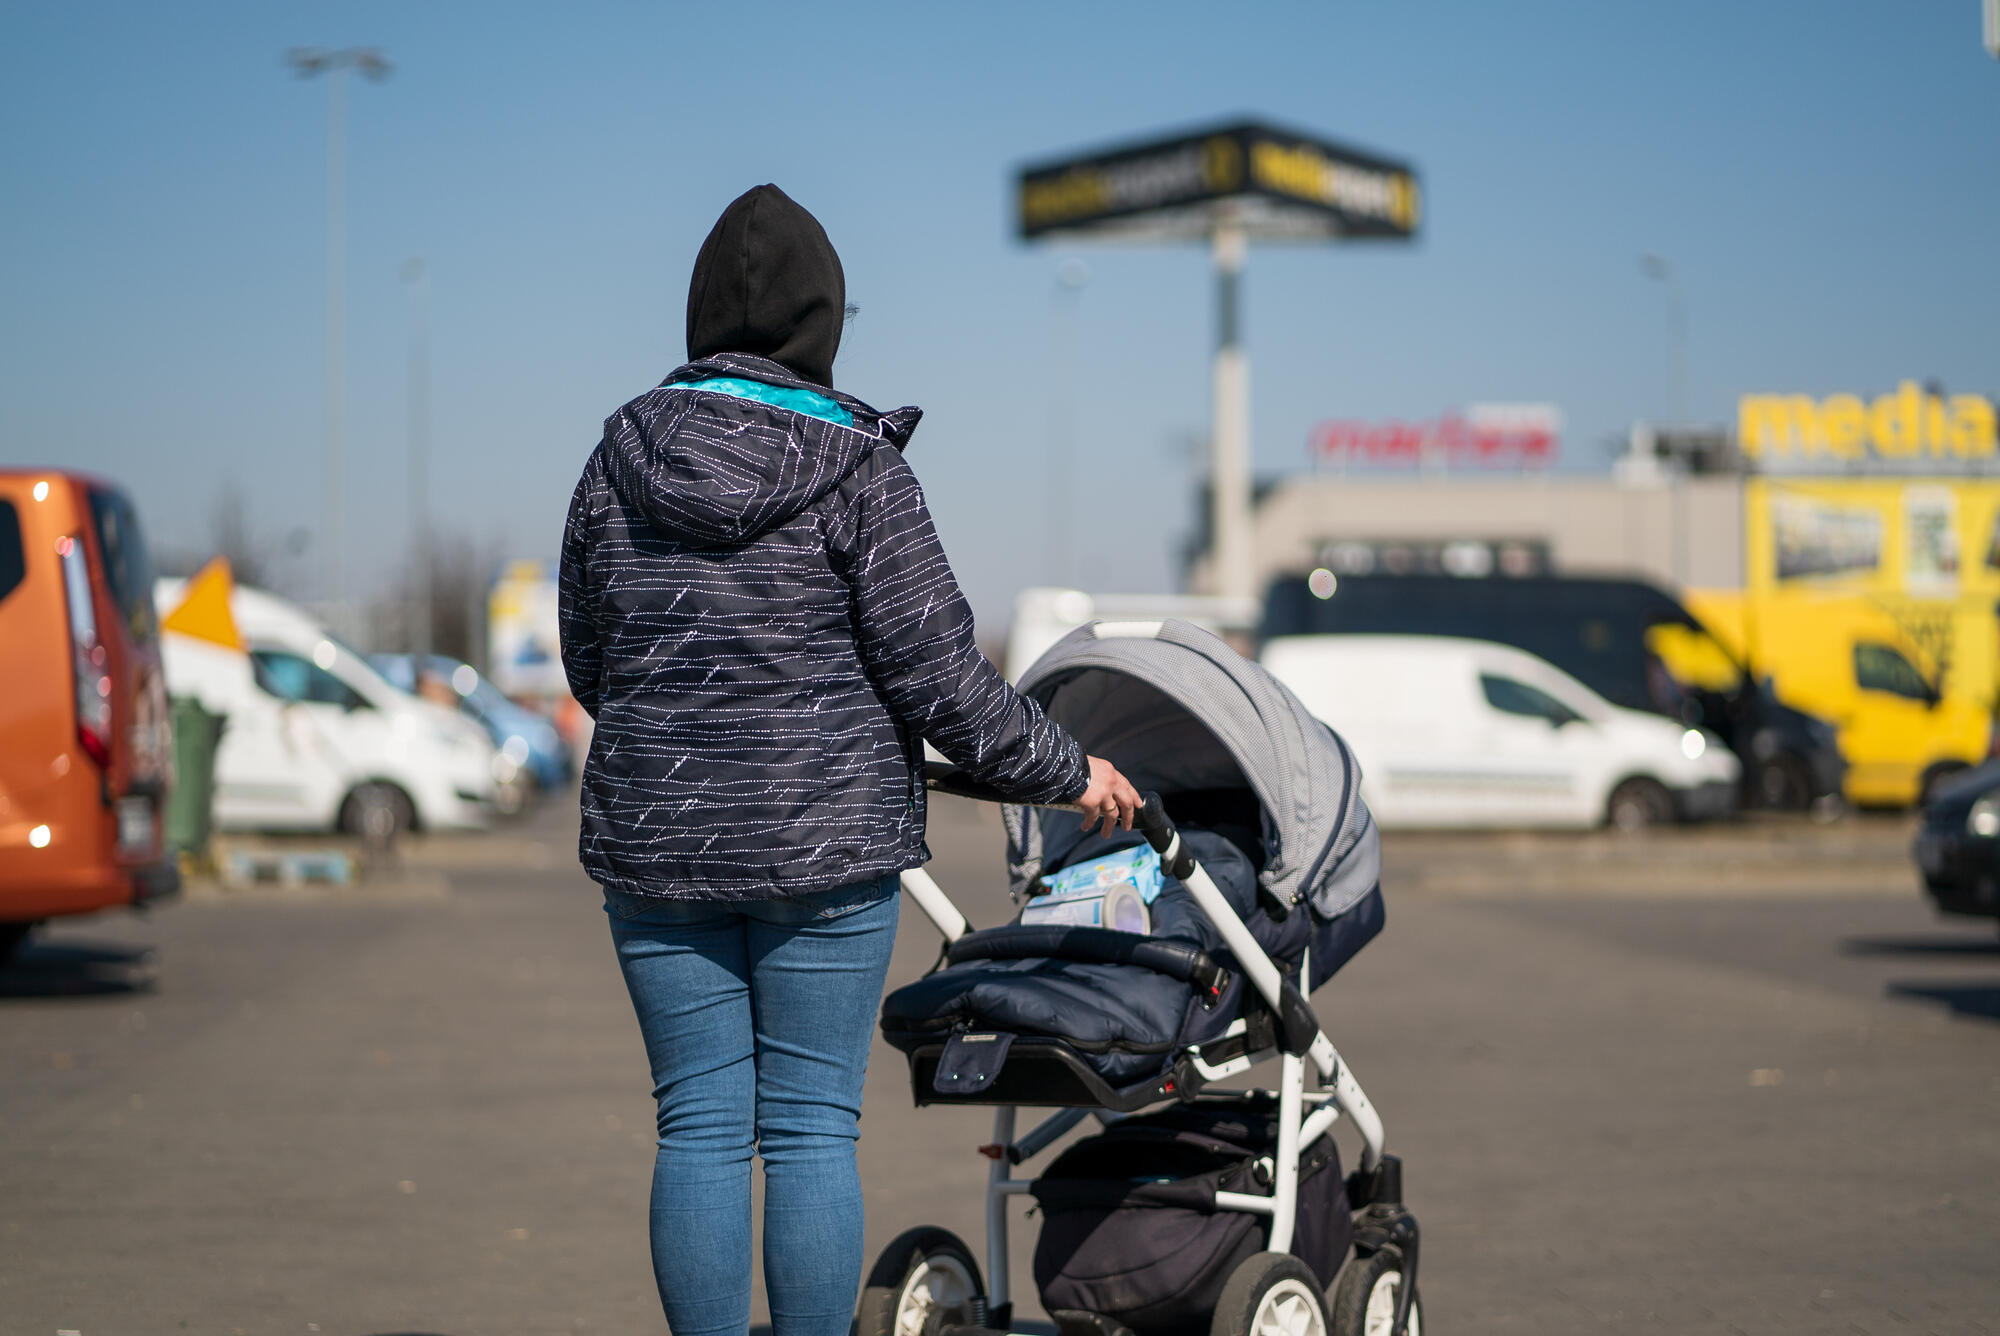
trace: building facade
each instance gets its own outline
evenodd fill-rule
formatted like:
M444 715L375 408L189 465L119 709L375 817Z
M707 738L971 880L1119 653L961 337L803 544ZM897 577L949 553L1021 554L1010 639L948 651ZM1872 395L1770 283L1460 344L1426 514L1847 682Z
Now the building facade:
M1400 563L1424 566L1459 544L1526 551L1542 568L1561 573L1644 577L1672 587L1741 587L1745 581L1745 487L1741 476L1634 476L1628 470L1618 476L1538 472L1502 475L1313 473L1284 479L1265 489L1255 508L1253 559L1260 591L1281 575L1297 575L1339 559L1393 569ZM1212 593L1209 554L1201 550L1190 565L1189 584L1193 592Z

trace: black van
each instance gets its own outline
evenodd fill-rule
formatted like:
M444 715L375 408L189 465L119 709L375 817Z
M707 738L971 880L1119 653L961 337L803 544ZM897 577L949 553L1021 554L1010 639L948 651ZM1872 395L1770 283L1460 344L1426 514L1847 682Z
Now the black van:
M1647 647L1647 631L1662 625L1684 627L1714 639L1675 597L1641 580L1548 576L1465 578L1447 575L1333 575L1323 572L1278 577L1269 588L1259 638L1322 634L1455 635L1507 644L1535 654L1572 675L1615 705L1659 713L1710 729L1724 740L1742 761L1747 801L1769 807L1800 809L1838 800L1846 768L1832 725L1781 703L1739 666L1740 680L1728 690L1704 689L1676 682Z

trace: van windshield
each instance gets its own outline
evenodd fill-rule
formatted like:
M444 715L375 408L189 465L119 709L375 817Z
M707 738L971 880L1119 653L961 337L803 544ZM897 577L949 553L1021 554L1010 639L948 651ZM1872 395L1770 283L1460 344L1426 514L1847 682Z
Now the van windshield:
M252 648L250 656L257 685L269 695L289 703L314 703L334 705L348 710L363 709L368 703L340 678L300 655L279 649Z

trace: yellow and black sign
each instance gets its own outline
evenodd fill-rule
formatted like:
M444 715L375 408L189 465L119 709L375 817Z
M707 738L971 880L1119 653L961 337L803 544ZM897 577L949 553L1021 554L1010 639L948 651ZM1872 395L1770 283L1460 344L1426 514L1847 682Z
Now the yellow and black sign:
M1198 236L1206 233L1216 211L1228 202L1232 219L1252 235L1281 238L1345 237L1406 239L1415 235L1422 214L1421 194L1413 168L1406 164L1256 123L1236 123L1211 130L1028 167L1019 174L1019 233L1026 239L1064 231Z

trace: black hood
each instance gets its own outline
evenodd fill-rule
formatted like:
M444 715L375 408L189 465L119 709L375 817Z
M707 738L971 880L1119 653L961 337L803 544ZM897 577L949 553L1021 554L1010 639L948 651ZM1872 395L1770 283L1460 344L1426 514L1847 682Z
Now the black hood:
M805 380L829 389L845 316L845 284L841 262L819 222L772 183L748 190L726 208L699 250L690 284L687 320L688 357L691 362L723 353L752 354L777 361Z

